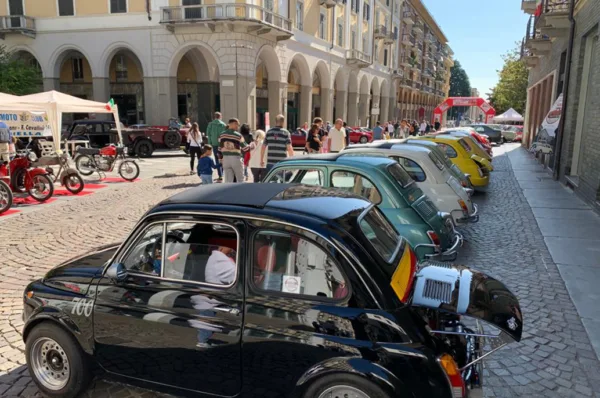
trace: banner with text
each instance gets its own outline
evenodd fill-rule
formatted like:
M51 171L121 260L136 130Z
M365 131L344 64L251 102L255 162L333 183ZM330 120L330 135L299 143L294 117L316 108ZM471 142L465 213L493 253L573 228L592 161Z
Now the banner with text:
M25 111L21 112L4 112L0 111L0 121L4 122L10 129L13 136L20 137L39 137L52 136L51 130L46 113L44 112L29 112Z

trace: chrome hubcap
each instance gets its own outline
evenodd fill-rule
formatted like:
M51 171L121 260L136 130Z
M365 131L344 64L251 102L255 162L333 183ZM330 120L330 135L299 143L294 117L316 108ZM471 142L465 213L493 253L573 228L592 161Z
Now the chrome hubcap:
M45 181L39 176L35 176L33 182L32 195L36 196L37 197L44 197L48 188Z
M57 391L65 387L70 377L70 364L64 350L57 342L52 339L43 337L35 341L32 347L30 360L32 371L39 382L45 387L50 390Z
M356 388L349 386L339 385L341 386L334 386L329 388L320 394L318 398L369 398L369 396L360 390Z
M0 188L0 208L3 208L7 206L9 202L8 197L9 199L9 193L5 191L5 189Z

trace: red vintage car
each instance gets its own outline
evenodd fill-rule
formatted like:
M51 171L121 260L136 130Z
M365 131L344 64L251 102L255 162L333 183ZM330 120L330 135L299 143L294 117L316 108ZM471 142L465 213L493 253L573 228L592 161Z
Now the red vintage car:
M346 127L346 131L350 138L350 143L360 143L364 144L365 143L372 142L373 138L372 131L364 127Z

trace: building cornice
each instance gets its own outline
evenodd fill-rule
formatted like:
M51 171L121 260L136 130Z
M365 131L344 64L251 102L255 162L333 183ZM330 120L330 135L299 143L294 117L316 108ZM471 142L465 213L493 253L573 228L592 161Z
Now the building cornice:
M436 36L442 43L447 44L448 40L438 24L425 6L421 0L407 0L413 7L419 15L427 24L431 29Z

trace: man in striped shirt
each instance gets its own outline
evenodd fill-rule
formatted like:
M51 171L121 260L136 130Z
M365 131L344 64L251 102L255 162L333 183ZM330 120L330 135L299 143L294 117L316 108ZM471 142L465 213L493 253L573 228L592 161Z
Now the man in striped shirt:
M265 173L268 173L271 168L278 162L288 157L292 157L294 153L292 145L290 133L283 127L285 122L284 116L280 114L276 118L276 127L274 127L267 132L261 151L261 166L265 167L265 152L268 147L268 151L266 161L266 168Z
M229 183L234 182L234 177L237 182L240 183L244 181L243 170L243 166L241 154L241 148L248 146L242 135L237 131L239 128L239 121L233 118L229 120L228 129L222 132L219 136L219 146L223 155L222 164L225 183Z

